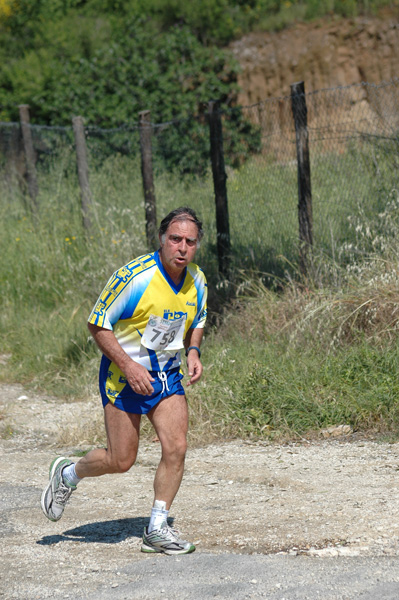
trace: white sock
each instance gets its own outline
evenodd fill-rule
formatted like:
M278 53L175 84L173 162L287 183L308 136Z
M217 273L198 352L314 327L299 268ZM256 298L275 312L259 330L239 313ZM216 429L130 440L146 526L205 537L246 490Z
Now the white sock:
M148 526L148 531L149 533L155 529L160 529L164 522L167 522L167 519L169 512L166 508L166 502L157 500L155 500L154 505L151 512L150 522Z
M62 477L65 483L70 487L74 487L78 484L81 479L77 476L75 468L75 464L74 463L64 468L62 472Z

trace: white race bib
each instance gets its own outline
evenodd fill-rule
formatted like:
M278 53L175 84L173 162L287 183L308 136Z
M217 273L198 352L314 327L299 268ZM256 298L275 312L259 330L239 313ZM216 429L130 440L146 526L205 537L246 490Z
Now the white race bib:
M179 319L174 320L170 320L157 316L151 314L143 335L141 339L141 344L147 348L156 351L160 351L164 350L171 351L179 350L184 347L183 339L185 326L186 317L184 316Z

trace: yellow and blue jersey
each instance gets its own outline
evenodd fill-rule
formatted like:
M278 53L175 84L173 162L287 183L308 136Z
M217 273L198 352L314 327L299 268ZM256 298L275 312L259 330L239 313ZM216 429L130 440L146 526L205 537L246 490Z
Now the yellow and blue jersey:
M190 328L204 328L207 312L207 283L203 271L192 262L187 267L182 281L176 285L164 269L158 251L142 256L132 261L115 272L107 283L89 317L89 323L112 330L122 348L131 358L151 371L167 371L179 367L181 363L180 349L184 347L176 348L176 338L172 348L150 348L148 343L144 345L143 336L148 324L156 320L170 326L172 332L174 324L169 321L180 321L183 334L178 338L183 340Z

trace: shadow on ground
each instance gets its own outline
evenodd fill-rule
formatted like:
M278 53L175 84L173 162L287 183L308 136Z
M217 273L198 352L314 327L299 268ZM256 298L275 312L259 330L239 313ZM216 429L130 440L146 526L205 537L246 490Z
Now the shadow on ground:
M116 544L133 537L141 538L145 527L149 521L148 517L137 517L130 518L96 522L87 524L68 530L61 534L46 536L36 542L38 544L48 546L54 545L66 541L72 541L86 543L93 543Z

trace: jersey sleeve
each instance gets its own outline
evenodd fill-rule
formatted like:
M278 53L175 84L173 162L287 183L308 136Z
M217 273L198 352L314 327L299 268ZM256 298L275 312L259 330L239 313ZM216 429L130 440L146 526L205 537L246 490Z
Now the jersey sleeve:
M115 272L111 277L98 299L89 317L88 322L103 328L112 330L114 325L120 320L133 315L136 306L149 283L156 268L156 263L153 252L135 259Z
M199 267L194 279L194 283L196 287L197 293L197 313L193 322L190 328L204 328L206 322L207 314L207 302L208 288L206 278L204 273Z
M88 322L106 329L112 330L114 325L119 319L128 304L130 296L130 280L126 281L124 266L114 273L109 280L99 297L89 317Z

